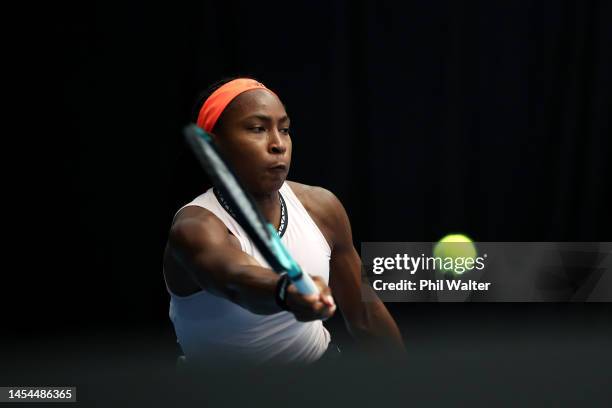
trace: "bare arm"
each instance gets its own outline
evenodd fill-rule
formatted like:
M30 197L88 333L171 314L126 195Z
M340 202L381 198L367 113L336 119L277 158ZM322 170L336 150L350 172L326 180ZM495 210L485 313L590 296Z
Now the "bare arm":
M171 229L168 245L168 251L183 267L198 286L214 294L225 298L257 314L273 314L281 311L275 300L275 290L280 276L268 268L261 267L255 259L232 245L226 226L211 212L202 208L192 206L184 208L177 217ZM288 288L288 305L298 320L312 320L329 317L336 310L325 301L324 296L329 295L329 288L319 279L314 279L321 291L320 295L305 296L298 294L293 285Z
M394 320L383 303L368 286L362 284L361 275L361 260L353 245L351 226L345 210L339 200L331 193L325 191L325 198L328 217L328 225L332 235L333 243L330 265L330 286L339 307L343 313L348 330L361 344L369 346L391 346L403 351L404 347L400 332ZM364 298L362 294L362 290L371 292Z

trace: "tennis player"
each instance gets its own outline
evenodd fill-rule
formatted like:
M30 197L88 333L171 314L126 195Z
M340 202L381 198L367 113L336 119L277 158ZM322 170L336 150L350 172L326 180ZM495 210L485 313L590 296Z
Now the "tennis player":
M209 133L264 216L277 230L283 243L305 273L310 274L321 293L307 296L299 293L286 277L271 270L236 220L220 192L212 188L181 208L174 217L164 257L164 276L170 296L170 318L187 361L202 362L228 359L258 363L308 363L320 360L328 348L331 336L322 323L340 308L349 331L359 343L388 351L393 348L403 352L403 344L398 327L382 302L374 295L372 300L362 301L361 262L353 244L349 219L340 201L328 190L286 180L290 168L292 149L289 118L282 103L276 94L254 79L238 78L221 81L211 86L196 109L195 123Z

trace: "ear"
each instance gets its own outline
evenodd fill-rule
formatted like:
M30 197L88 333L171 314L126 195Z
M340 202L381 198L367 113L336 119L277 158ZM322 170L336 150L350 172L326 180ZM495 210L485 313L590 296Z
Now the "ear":
M228 137L226 131L223 127L224 126L216 126L214 130L215 131L208 132L210 135L214 143L218 146L219 146L228 140Z
M218 142L219 136L218 138L217 134L210 132L207 133L211 136L211 137L214 143L217 144Z
M209 132L209 136L210 135L215 146L220 150L223 155L224 153L224 146L222 142L224 138L218 134L218 131L216 134L211 132Z

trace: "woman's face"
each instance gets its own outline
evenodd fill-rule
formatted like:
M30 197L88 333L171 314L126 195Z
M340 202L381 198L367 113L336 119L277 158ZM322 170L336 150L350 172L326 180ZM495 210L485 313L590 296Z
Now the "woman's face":
M220 123L214 137L215 142L223 154L228 160L247 190L254 195L266 194L279 190L286 178L290 167L292 148L292 144L289 129L290 122L283 105L275 95L264 89L253 89L245 92L236 97L227 107L219 119Z

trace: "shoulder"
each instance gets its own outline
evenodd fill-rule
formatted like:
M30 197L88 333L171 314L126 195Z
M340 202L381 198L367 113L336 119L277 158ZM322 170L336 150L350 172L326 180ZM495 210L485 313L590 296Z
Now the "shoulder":
M330 191L322 187L308 185L291 181L287 181L292 190L300 200L305 207L309 206L317 210L335 210L342 206L338 198Z
M226 240L228 234L225 224L210 211L202 207L190 205L180 210L176 216L170 230L170 243L172 246L176 245L184 247L191 247L200 245L206 242L211 243L220 240Z
M321 187L308 185L291 181L287 181L292 190L305 208L317 224L333 246L344 239L347 233L350 235L350 225L346 211L340 200L330 191Z

